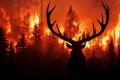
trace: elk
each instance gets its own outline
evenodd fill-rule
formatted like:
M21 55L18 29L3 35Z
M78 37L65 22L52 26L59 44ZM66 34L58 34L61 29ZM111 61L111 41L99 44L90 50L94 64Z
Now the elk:
M107 27L109 20L109 9L108 5L103 3L104 2L101 2L103 7L105 11L105 16L106 20L105 21L103 15L101 15L102 20L100 21L101 20L97 19L98 24L102 27L101 28L99 32L96 32L96 30L93 22L92 26L93 28L93 33L92 35L83 33L82 34L81 39L80 37L78 41L75 41L71 39L73 38L68 38L65 33L65 31L63 35L61 32L60 32L58 24L56 24L56 27L58 32L54 31L53 28L53 27L56 22L56 19L52 24L50 19L51 15L51 14L54 10L56 6L55 6L50 10L49 11L50 2L47 7L46 14L47 25L51 32L56 36L64 40L65 42L66 40L66 43L67 47L72 49L71 54L70 52L70 57L67 64L69 75L69 76L73 76L75 74L77 79L81 78L86 70L86 59L82 51L83 48L85 48L86 42L91 40L99 36L104 32L106 27Z

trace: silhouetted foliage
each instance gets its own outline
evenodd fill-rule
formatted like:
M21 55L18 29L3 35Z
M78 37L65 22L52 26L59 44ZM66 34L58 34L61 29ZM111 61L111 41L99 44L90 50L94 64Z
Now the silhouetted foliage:
M14 70L15 72L14 68L15 70L14 59L14 52L12 48L12 44L10 44L10 48L8 47L8 43L6 35L2 27L0 27L0 72L1 76L0 74L0 79L6 79L4 80L8 79L9 76L9 79L13 79L13 74L15 78ZM7 77L2 77L5 76Z
M25 52L26 43L25 36L22 32L20 40L18 42L17 48L17 52L22 54L26 53Z
M7 51L6 49L8 48L8 44L7 41L6 36L2 27L0 27L0 64L3 63L4 63L4 61Z
M9 61L12 65L14 63L15 59L15 51L13 47L13 43L11 41L10 46L9 50L10 50L8 54L9 58Z
M33 31L34 39L34 45L37 47L39 45L40 41L40 33L39 26L35 25L34 28L34 33Z
M109 71L113 71L113 69L115 69L115 68L116 64L115 66L116 58L116 54L114 50L115 49L114 46L113 40L111 39L109 44L108 47L108 69Z

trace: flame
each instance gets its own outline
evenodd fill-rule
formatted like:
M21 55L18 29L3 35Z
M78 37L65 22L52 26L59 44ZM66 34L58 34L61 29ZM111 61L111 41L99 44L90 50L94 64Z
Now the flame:
M117 42L119 39L120 38L120 13L118 17L118 22L117 25L114 28L107 30L107 34L106 35L103 35L100 37L100 43L99 43L99 46L102 46L103 50L105 50L107 46L109 41L110 41L110 39L113 39L114 42L114 46L117 46L118 44ZM93 47L95 44L98 44L98 43L96 43L96 40L94 39L91 41L91 43L90 42L87 42L86 46L87 48ZM92 44L91 44L92 43ZM90 46L91 45L91 46Z
M6 12L3 8L0 8L0 12L2 13L2 17L7 20L9 20L10 19Z
M74 25L76 26L80 24L74 21L73 24Z
M7 14L5 10L2 8L0 8L0 13L2 13L2 18L6 21L5 25L1 25L6 28L5 30L7 34L10 33L11 33L11 29L10 18Z
M35 25L39 26L39 17L37 11L36 13L30 16L29 24L30 22L29 31L32 32L33 32L34 28Z
M28 38L32 38L34 35L32 33L28 35Z
M8 21L6 25L7 29L6 33L11 33L11 25L9 21Z
M119 14L117 26L116 24L115 28L108 30L107 29L107 34L101 35L99 38L99 40L96 38L90 41L86 42L86 47L84 48L91 48L95 46L97 44L103 48L103 50L105 50L111 38L116 40L113 41L115 41L115 45L117 45L117 42L120 36L120 14ZM74 25L79 27L79 32L72 37L72 40L76 41L80 40L78 39L83 35L81 34L85 31L85 27L86 29L88 25L86 25L88 21L84 21L78 26L79 23L73 22L73 26ZM60 39L58 39L58 43L61 44L63 44L64 43L64 40ZM64 29L64 25L62 28L62 30L59 30L63 33L65 30ZM66 46L63 47L66 48ZM64 44L64 46L65 45L67 44Z
M86 42L86 47L84 48L90 48L91 46L89 42Z
M50 34L51 36L51 30L50 32L49 28L44 28L44 34L49 36Z
M110 39L110 37L108 36L104 36L101 41L101 44L104 50L105 50L106 47L108 43L107 41L111 40Z
M120 35L120 13L118 17L118 22L115 28L115 40L117 41L119 39Z

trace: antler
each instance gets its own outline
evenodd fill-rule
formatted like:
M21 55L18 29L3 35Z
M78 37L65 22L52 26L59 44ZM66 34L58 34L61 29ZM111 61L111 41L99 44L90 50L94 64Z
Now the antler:
M101 21L97 19L98 22L101 27L100 33L99 31L96 35L96 30L94 24L93 22L93 35L91 37L88 33L87 36L88 37L81 39L83 40L80 40L82 43L88 41L89 41L94 38L101 35L104 31L107 25L108 25L109 19L109 8L107 4L105 4L107 5L103 4L103 2L101 2L103 7L104 7L105 12L106 16L106 21L104 23L103 16L104 15L101 15L102 19L102 21Z
M56 25L58 32L57 34L53 29L53 25L56 23L56 19L52 24L50 21L51 14L55 8L57 6L53 6L55 7L49 11L49 8L50 2L47 7L46 15L47 19L47 23L48 27L53 34L62 39L72 44L73 43L75 42L70 38L68 38L67 39L66 34L65 32L63 36L59 29L58 24L56 24Z
M58 33L53 30L53 26L56 22L56 19L52 24L50 21L51 14L55 8L57 6L53 6L55 7L53 8L49 11L50 2L49 4L48 4L46 12L47 23L48 27L53 34L62 39L72 44L72 45L67 44L70 48L71 46L72 48L73 44L80 44L81 46L82 43L86 43L85 42L90 40L100 35L104 32L105 29L108 24L109 20L109 9L107 3L106 5L104 4L103 3L102 1L102 7L103 5L106 15L106 20L104 23L103 16L104 15L101 15L102 19L102 21L101 21L97 19L98 22L101 27L100 33L99 31L96 35L96 30L93 23L93 35L90 36L88 33L86 38L85 35L85 33L82 34L82 39L81 40L79 39L78 41L74 41L70 38L67 38L65 33L65 31L63 36L59 29L58 24L56 24L56 25L58 32ZM86 44L82 45L85 46L85 45Z

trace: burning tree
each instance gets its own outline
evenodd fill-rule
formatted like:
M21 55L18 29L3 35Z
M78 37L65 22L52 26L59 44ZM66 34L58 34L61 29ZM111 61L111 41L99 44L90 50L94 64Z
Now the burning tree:
M35 24L33 33L34 37L34 46L38 47L40 43L40 33L39 26L36 25Z
M67 35L67 36L71 37L75 37L73 36L78 33L79 29L79 24L77 23L78 21L78 17L75 11L73 11L71 4L68 11L68 12L66 16L65 27L65 31Z

